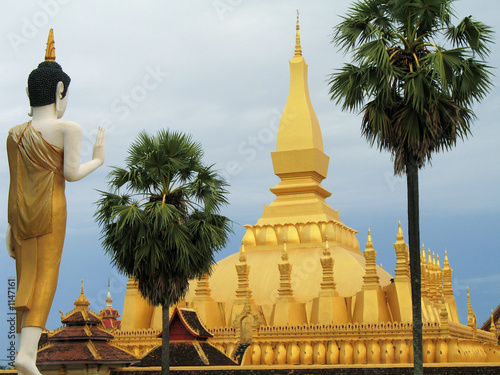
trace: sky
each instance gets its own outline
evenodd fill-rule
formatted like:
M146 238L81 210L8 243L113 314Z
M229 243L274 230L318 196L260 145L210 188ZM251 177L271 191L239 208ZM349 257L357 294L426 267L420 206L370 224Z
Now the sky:
M109 277L114 308L122 309L127 279L112 267L100 244L100 231L93 218L100 190L107 190L106 178L112 166L123 166L128 147L142 129L152 134L163 128L187 132L203 144L206 164L214 163L230 184L229 205L223 213L234 221L234 232L226 249L216 255L219 260L237 251L244 232L243 225L255 223L275 196L268 190L280 180L273 173L270 152L275 151L277 126L288 96L289 82L288 62L294 54L296 10L300 11L302 53L309 65L308 75L310 96L322 130L325 152L330 158L329 175L322 185L333 194L327 201L334 209L339 209L342 222L357 230L362 250L370 227L378 263L393 275L395 266L394 244L399 219L406 235L406 179L394 176L390 155L371 147L360 134L360 114L343 112L328 96L328 77L350 58L331 44L332 30L351 3L347 0L331 1L280 0L269 1L221 0L195 1L150 1L146 2L53 0L25 1L4 0L0 4L0 127L5 136L11 127L28 120L29 105L25 92L27 75L43 60L48 31L52 26L55 36L56 60L71 77L68 108L63 118L79 123L83 130L82 162L90 160L92 147L98 126L107 128L106 160L103 166L79 182L67 183L68 222L58 288L47 324L49 330L60 326L60 313L71 310L84 279L85 293L95 311L103 309ZM500 222L500 129L497 116L500 105L499 78L493 77L494 86L490 94L474 108L477 118L472 128L473 135L449 152L434 155L432 163L420 171L420 240L442 259L446 249L453 273L452 281L461 323L467 322L466 286L470 288L472 306L480 326L500 302L499 246L498 229ZM15 277L15 263L1 245L0 258L0 359L5 359L2 347L7 340L7 291L9 278ZM469 14L500 31L499 3L493 0L461 0L454 6L460 19ZM7 217L8 173L6 150L0 150L0 239L4 243ZM498 44L492 47L489 63L497 76L500 57Z

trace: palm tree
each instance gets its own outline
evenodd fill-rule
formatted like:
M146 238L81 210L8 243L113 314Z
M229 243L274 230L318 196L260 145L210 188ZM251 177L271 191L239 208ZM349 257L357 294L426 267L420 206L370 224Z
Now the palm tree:
M463 139L470 135L470 126L475 117L471 108L474 103L482 100L491 88L491 73L485 61L488 54L493 32L491 28L475 20L470 16L465 18L455 26L452 22L454 0L361 0L354 3L335 29L332 42L346 52L352 52L352 64L346 64L332 75L329 83L331 99L342 104L342 110L363 112L362 133L373 147L375 143L379 149L391 152L394 163L394 174L407 174L408 224L413 314L414 362L415 374L422 374L422 335L419 233L418 170L431 161L432 153L451 149L459 139Z
M163 314L162 359L162 374L169 374L169 308L183 298L189 287L188 280L210 272L214 261L214 252L223 248L231 231L231 221L220 213L220 209L227 204L225 181L213 170L213 166L207 166L202 163L203 152L200 144L193 141L191 136L165 130L152 137L143 131L128 150L125 168L114 167L109 176L110 192L102 192L95 217L101 228L103 248L111 256L113 264L123 273L138 280L139 292L154 306L161 305Z

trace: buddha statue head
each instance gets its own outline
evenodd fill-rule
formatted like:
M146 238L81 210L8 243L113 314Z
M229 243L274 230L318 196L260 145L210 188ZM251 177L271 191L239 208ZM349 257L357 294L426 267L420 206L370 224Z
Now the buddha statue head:
M59 64L54 61L43 61L30 74L28 80L28 94L31 106L36 107L43 106L55 103L57 95L59 95L59 99L63 99L66 96L70 81L70 77L64 72ZM62 81L62 85L58 83Z
M30 107L40 107L55 104L57 116L59 119L63 114L67 104L67 94L70 81L70 77L63 71L61 66L55 62L55 53L53 31L54 30L50 29L45 56L45 61L41 62L36 69L31 72L28 78L28 83L27 92L30 102Z

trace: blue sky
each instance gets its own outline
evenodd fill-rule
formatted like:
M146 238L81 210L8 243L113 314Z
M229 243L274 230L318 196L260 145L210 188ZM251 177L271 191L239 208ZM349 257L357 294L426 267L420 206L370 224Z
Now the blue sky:
M378 263L393 274L395 266L394 243L399 219L406 235L406 183L404 178L393 176L390 155L371 148L359 133L360 115L342 112L328 97L328 76L348 59L330 43L332 29L349 5L350 1L245 1L241 0L118 2L42 0L33 2L3 1L0 5L0 100L1 126L5 136L11 126L27 121L28 103L25 91L27 75L43 59L48 28L54 28L57 60L72 78L68 109L64 118L80 123L84 132L82 161L88 161L98 125L108 128L106 165L81 181L67 184L68 224L58 288L47 326L51 330L60 326L60 311L70 311L79 293L81 278L85 283L85 293L97 312L103 307L109 277L115 306L122 310L126 279L114 270L100 245L98 228L92 219L99 190L106 189L106 178L111 166L122 165L128 146L142 129L152 133L165 127L190 133L203 144L207 163L215 163L230 181L230 205L224 213L236 223L229 247L217 255L219 259L236 252L244 232L243 224L254 224L274 197L269 190L279 180L273 173L270 154L275 148L277 125L288 95L289 83L288 61L294 52L296 8L300 10L302 50L309 67L310 96L322 129L326 154L330 156L329 174L323 185L333 194L328 200L345 224L359 231L358 239L363 247L370 226ZM474 108L478 117L472 129L474 135L450 152L434 155L432 163L420 172L421 241L442 259L446 248L453 271L453 285L461 322L466 323L467 306L465 288L470 286L472 306L477 315L478 324L482 324L500 301L499 249L498 230L500 223L499 170L500 142L498 77L494 77L494 88L486 99ZM491 0L463 0L455 3L459 18L471 14L499 31L498 2ZM0 342L5 342L7 334L6 311L8 278L15 275L15 264L2 248L0 252ZM0 149L0 212L0 241L4 242L7 209L8 169L5 150ZM494 44L489 62L494 67L500 66L499 46Z

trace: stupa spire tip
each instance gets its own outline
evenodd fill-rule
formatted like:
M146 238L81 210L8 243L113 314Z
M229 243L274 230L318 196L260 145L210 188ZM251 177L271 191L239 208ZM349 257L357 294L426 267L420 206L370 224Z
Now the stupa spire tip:
M299 12L297 8L297 13L296 32L296 41L295 52L295 56L302 56L301 46L300 41L300 35L299 28L300 30L299 23Z

